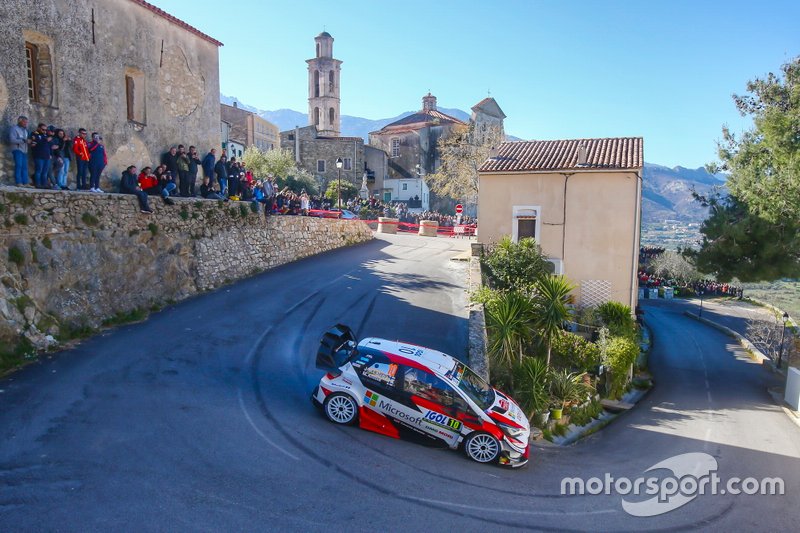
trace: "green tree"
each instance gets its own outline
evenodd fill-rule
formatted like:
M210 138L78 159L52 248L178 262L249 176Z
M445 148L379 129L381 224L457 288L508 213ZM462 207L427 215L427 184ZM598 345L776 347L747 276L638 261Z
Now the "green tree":
M655 275L668 279L672 279L689 282L697 281L705 277L697 270L696 266L691 262L681 253L668 250L652 259L648 265Z
M283 189L285 187L298 194L299 194L304 190L311 195L317 195L319 191L319 185L314 177L309 173L303 169L295 169L292 174L290 174L285 177L280 177L276 179L279 188Z
M529 292L538 280L546 275L550 264L545 259L536 241L530 238L522 238L515 244L509 236L505 236L497 243L488 249L482 258L482 263L489 278L494 287L501 290L516 290Z
M266 151L262 151L258 148L254 146L250 146L245 151L243 155L243 161L245 165L253 174L256 178L265 178L271 176L278 178L284 178L290 175L296 176L301 173L297 166L292 152L286 149L275 149Z
M782 277L800 277L800 242L797 236L800 229L800 114L800 56L784 65L780 75L770 73L763 79L756 79L748 83L746 96L734 95L734 100L741 114L753 118L753 128L736 137L726 126L718 147L720 162L711 166L710 171L729 171L728 187L729 197L697 198L711 208L711 214L700 229L703 236L700 250L687 252L701 271L714 274L724 282L735 276L743 281L773 280Z
M529 344L532 338L533 314L533 304L529 297L519 292L512 291L502 293L486 307L486 325L489 338L488 352L505 371L510 371L515 361L522 361L525 346Z
M359 190L353 184L346 180L341 180L341 199L343 203L348 200L358 195ZM339 180L332 180L329 184L324 196L331 200L336 201L338 197Z
M562 331L563 324L571 316L572 311L568 306L571 299L570 293L575 287L563 276L550 275L540 278L536 284L534 323L539 335L545 343L547 349L546 362L549 367L550 364L553 339Z

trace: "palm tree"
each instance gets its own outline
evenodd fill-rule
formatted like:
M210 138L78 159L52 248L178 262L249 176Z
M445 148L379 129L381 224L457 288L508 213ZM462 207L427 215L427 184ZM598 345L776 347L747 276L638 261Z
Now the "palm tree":
M550 275L541 278L536 284L535 305L535 314L534 323L547 348L546 364L550 366L552 341L560 332L564 322L571 316L572 311L567 305L570 301L570 293L575 287L563 276Z
M524 346L529 343L532 337L533 305L529 297L517 292L512 291L503 293L486 309L487 327L490 336L489 353L509 370L516 359L522 360Z

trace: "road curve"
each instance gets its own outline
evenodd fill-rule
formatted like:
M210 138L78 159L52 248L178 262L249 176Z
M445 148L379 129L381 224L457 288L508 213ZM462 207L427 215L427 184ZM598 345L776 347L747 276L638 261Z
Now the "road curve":
M466 241L399 235L297 262L171 307L143 323L118 328L0 382L0 530L98 531L111 529L150 530L485 530L492 527L552 530L789 529L796 524L800 478L800 430L786 419L765 392L772 376L749 362L731 340L681 315L680 310L658 302L645 307L656 340L651 363L658 386L635 410L577 445L562 449L535 449L530 466L517 472L473 463L460 454L329 424L312 406L307 397L321 373L312 365L319 334L332 323L346 322L360 334L400 338L463 357L466 346L466 267L449 259L469 245ZM563 476L640 476L648 467L675 454L704 451L718 460L720 476L784 476L787 496L701 496L675 511L651 518L633 518L622 509L620 495L559 496Z

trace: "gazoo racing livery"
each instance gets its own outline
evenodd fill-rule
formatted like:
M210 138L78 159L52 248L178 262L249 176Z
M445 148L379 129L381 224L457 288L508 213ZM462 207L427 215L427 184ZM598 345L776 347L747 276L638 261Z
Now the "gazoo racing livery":
M453 449L463 448L468 457L483 464L492 462L515 467L524 465L528 462L530 428L526 416L514 401L488 384L463 363L441 352L407 343L368 337L356 345L355 335L347 326L337 325L322 337L316 360L317 368L327 371L312 395L312 400L321 407L329 421L340 424L357 424L362 428L397 438L409 433L442 442Z

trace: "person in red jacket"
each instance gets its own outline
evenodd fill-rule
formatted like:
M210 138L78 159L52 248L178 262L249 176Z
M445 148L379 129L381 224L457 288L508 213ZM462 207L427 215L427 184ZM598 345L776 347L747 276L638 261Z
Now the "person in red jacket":
M76 154L77 172L77 185L76 190L86 190L88 185L86 180L88 171L89 157L89 153L86 139L87 137L87 130L81 127L78 131L78 135L73 140L72 151Z
M150 166L144 168L138 177L138 182L141 189L148 195L155 196L160 195L166 205L174 205L174 201L169 197L170 193L175 190L175 183L168 183L166 187L162 187L159 179L153 172Z

